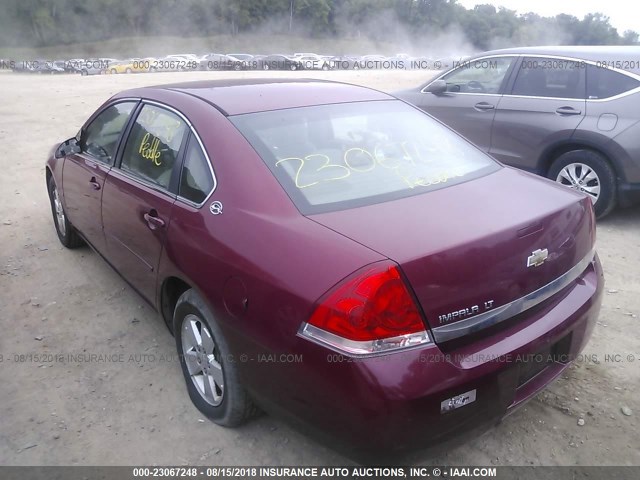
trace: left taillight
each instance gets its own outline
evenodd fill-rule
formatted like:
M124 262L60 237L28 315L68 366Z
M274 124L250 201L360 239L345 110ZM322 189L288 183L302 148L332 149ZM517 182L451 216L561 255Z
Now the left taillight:
M309 320L301 326L299 334L304 337L346 354L355 355L368 355L411 347L428 343L430 339L420 312L403 279L397 266L388 260L367 266L353 274L332 289L319 300Z

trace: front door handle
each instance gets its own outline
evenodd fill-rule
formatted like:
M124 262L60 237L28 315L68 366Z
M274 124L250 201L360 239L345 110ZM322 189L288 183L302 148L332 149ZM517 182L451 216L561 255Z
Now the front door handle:
M495 105L485 102L481 102L476 104L475 104L474 108L477 110L482 111L486 111L495 109Z
M560 115L579 115L581 114L581 110L574 109L573 107L566 106L564 107L560 107L556 109L556 113Z
M95 177L91 177L91 179L89 182L89 183L95 191L96 190L100 190L101 188L101 187L100 183L97 182Z
M157 212L154 208L149 212L144 214L143 216L148 226L151 230L155 230L159 228L163 228L165 226L165 222L157 216Z

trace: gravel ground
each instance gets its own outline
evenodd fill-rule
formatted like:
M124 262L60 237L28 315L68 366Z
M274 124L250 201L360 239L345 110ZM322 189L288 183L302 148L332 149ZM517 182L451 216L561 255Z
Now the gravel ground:
M188 399L172 339L161 320L102 259L86 247L72 252L61 247L55 234L44 181L44 160L50 145L75 135L85 119L109 96L127 87L230 76L266 76L260 73L172 73L86 77L74 76L22 75L4 72L0 73L0 142L5 146L0 183L0 326L5 333L0 338L0 462L11 465L129 465L133 464L320 465L351 464L348 459L292 429L278 419L266 415L237 430L226 429L204 420ZM411 457L415 464L544 465L640 465L639 393L640 381L640 208L619 210L598 224L598 246L607 282L601 316L583 360L577 362L541 394L483 436L463 439L433 457L424 453ZM292 72L296 77L330 78L391 91L424 82L429 72ZM80 353L124 354L124 361L51 361L37 356ZM269 72L269 76L293 75Z

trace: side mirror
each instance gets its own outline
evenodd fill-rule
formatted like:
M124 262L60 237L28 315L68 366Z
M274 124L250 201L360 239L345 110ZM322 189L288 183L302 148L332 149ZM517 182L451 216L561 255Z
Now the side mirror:
M77 140L74 136L60 144L55 153L55 158L61 158L71 154L80 153L81 149Z
M426 92L432 93L435 95L440 95L446 92L447 90L447 85L445 81L441 79L437 80L436 80L428 85L424 90Z

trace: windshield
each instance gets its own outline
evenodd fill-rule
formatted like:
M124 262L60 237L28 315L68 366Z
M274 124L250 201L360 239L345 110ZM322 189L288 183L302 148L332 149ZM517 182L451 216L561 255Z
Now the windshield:
M456 184L500 169L499 164L455 133L420 111L398 100L335 104L287 109L233 116L229 118L254 147L299 209L304 214L323 212L366 205L422 193Z

